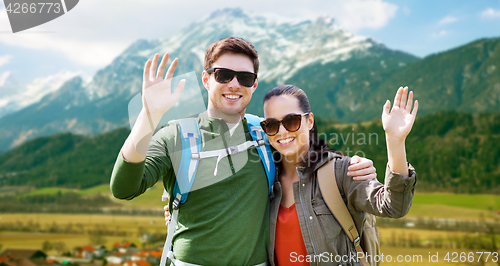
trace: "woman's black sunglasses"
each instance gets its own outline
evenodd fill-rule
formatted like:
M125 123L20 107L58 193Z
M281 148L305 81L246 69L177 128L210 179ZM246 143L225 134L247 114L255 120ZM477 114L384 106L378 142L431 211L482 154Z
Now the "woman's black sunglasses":
M303 114L289 114L284 117L281 121L279 120L270 118L265 120L260 123L263 130L267 135L272 136L276 135L279 131L280 124L282 124L286 130L290 132L294 132L300 129L302 118L302 116L308 115L310 113L305 113Z
M215 80L219 83L224 84L228 83L236 76L238 81L241 86L248 87L252 87L254 84L257 77L257 74L250 72L239 71L235 71L230 69L222 68L211 68L206 70L206 72L210 74L214 72Z

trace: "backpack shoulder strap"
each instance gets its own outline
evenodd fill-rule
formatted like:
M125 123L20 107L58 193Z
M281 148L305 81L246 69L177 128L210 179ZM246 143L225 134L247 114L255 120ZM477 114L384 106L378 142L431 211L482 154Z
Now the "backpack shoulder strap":
M197 118L184 118L179 120L178 121L179 133L181 137L182 151L179 169L177 173L173 193L174 199L173 204L173 208L179 207L178 204L183 203L187 200L188 195L195 178L199 160L196 158L201 149L201 136Z
M275 175L275 166L273 157L271 149L268 141L267 136L262 129L260 125L261 119L255 115L249 114L245 114L249 130L253 140L257 142L258 146L256 147L264 167L268 181L269 195L271 195L274 183Z
M317 178L322 196L326 204L330 210L342 227L350 239L354 244L356 251L364 254L364 253L360 245L360 237L353 220L342 198L337 185L335 171L336 170L337 158L335 158L322 166L317 172ZM362 261L364 266L368 266L369 265L364 255Z

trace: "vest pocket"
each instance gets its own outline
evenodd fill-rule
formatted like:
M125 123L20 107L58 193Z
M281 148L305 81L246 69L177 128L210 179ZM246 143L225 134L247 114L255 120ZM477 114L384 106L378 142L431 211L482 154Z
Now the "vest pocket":
M332 242L337 239L342 229L340 225L335 218L327 206L324 201L317 201L317 203L312 206L313 210L316 215L322 232L328 242Z

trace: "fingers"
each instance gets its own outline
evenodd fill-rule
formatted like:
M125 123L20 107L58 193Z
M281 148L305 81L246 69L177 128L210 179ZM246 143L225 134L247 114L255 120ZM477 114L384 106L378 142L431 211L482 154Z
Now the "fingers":
M413 104L413 92L411 91L409 92L408 101L406 107L406 111L409 113L411 113L411 109Z
M155 54L153 60L152 64L150 68L150 79L154 79L155 77L157 65L159 57L159 54Z
M356 171L362 169L373 167L373 161L370 160L366 158L362 158L358 157L359 158L359 162L355 164L351 164L348 168L349 172ZM353 156L353 160L355 157L357 156ZM373 172L375 172L374 169ZM350 175L349 173L347 174ZM351 160L352 162L352 159Z
M394 107L399 107L400 105L401 100L403 92L403 87L399 87L399 88L395 96L394 103Z
M399 107L403 109L407 108L406 107L406 104L408 91L408 87L406 87L408 86L404 87L402 96L401 101Z
M361 160L359 156L355 155L351 158L350 165L351 163L351 165L359 163Z
M148 60L146 63L144 68L143 79L145 81L150 79L150 72L151 60Z
M391 104L389 100L387 100L383 107L383 111L382 115L388 115L390 111Z
M418 109L418 100L416 100L414 106L413 110L411 114L413 117L417 117L416 116Z
M185 86L186 80L184 79L182 79L179 83L177 87L175 92L173 93L177 96L175 97L180 97L181 94Z
M168 204L164 206L164 209L165 213L164 211L165 221L166 223L164 224L168 225L170 218L170 214L168 210Z
M165 53L159 66L158 72L157 73L156 78L163 78L165 68L169 58L169 53Z
M355 179L353 180L357 180L357 178L368 175L375 174L376 174L375 169L376 168L372 166L370 167L357 170L349 170L347 174L352 177Z
M374 174L370 174L362 176L354 177L353 176L353 180L358 181L376 180L377 180L376 178L377 174L376 173Z
M178 58L174 59L167 71L166 79L172 79L176 67L178 62Z

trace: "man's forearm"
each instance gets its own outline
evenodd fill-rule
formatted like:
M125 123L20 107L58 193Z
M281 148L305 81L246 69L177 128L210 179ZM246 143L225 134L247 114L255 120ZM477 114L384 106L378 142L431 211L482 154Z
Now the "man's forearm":
M145 110L142 110L138 117L134 126L129 136L126 140L123 146L121 151L125 160L129 162L134 163L141 162L145 160L148 147L150 141L157 126L160 121L161 117L160 115L155 115L147 114Z
M405 144L405 140L390 137L386 135L386 139L388 155L388 164L391 170L394 172L408 176L409 175L406 156Z

